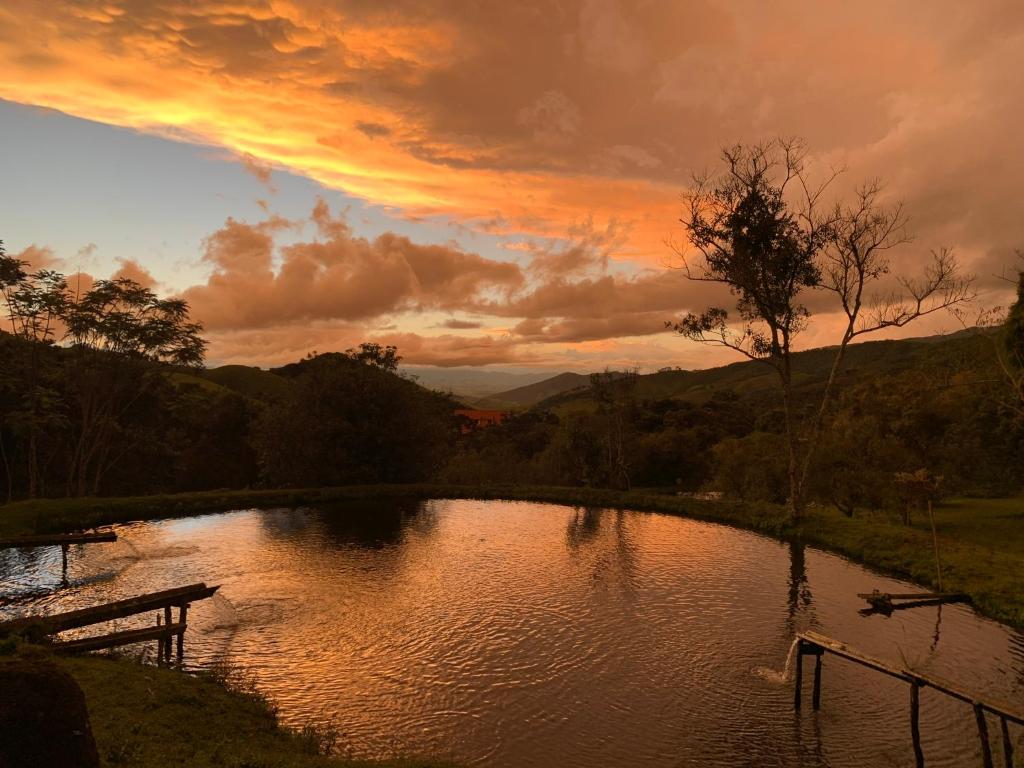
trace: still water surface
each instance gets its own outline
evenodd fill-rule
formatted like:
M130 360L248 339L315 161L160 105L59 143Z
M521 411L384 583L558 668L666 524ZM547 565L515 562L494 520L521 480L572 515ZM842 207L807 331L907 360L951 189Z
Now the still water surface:
M781 669L795 631L815 629L879 657L915 666L1011 701L1024 701L1024 637L961 606L908 610L886 617L859 615L856 593L873 589L908 591L912 585L877 575L838 557L731 528L655 514L513 502L459 500L362 504L310 509L252 510L119 526L120 542L72 549L69 587L47 594L60 580L60 550L0 551L0 616L61 610L198 581L222 585L218 597L192 606L186 638L187 664L198 668L224 658L253 672L288 724L333 722L341 731L340 751L368 759L417 754L450 758L466 766L912 766L907 686L829 656L824 662L822 711L792 713L792 686L773 682L766 669ZM979 752L972 710L926 689L922 694L922 730L928 766L977 765ZM1019 754L1024 754L1024 733L1013 730Z

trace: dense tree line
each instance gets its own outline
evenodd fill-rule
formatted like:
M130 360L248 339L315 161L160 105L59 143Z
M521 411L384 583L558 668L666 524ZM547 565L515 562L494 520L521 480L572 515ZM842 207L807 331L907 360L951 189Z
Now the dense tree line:
M612 382L596 377L589 391L516 415L497 426L468 435L442 476L457 483L541 483L619 488L634 486L689 492L714 491L743 500L787 503L790 488L784 412L776 391L760 389L742 394L726 387L686 397L639 398L632 380L624 376ZM922 472L941 480L939 491L946 494L999 495L1017 493L1024 484L1024 421L1005 402L1006 387L992 349L990 333L980 332L934 343L926 358L894 369L870 369L844 377L837 386L836 399L825 420L822 441L809 473L808 503L834 504L849 515L868 509L901 509L907 501L898 475ZM795 386L796 399L813 405L823 381L810 377L811 383ZM608 399L616 401L615 418L609 418ZM603 390L610 386L618 391L612 398Z
M780 398L778 387L748 386L734 368L722 368L695 391L683 395L661 392L634 372L593 374L587 389L511 416L499 425L462 434L452 397L426 390L398 373L398 350L367 343L341 353L316 355L271 371L235 366L203 371L205 342L184 301L163 298L127 279L99 281L78 292L57 271L28 271L27 265L5 255L0 244L0 296L7 326L0 333L0 501L45 496L126 495L224 488L321 486L354 483L438 481L465 484L541 484L718 492L748 501L792 502L791 424L821 418L821 430L803 491L807 503L832 504L847 514L882 508L909 510L922 491L987 495L1016 493L1024 484L1024 342L1024 281L1002 325L930 344L912 360L895 353L879 365L836 374L829 349L791 356L788 398ZM830 393L830 407L821 411L823 389Z
M276 386L266 389L222 386L206 377L202 369L205 347L201 327L190 319L186 302L162 298L129 279L100 280L83 291L73 290L64 276L51 270L29 271L26 264L5 254L0 243L0 305L7 325L0 333L0 502L35 497L142 494L224 488L416 481L430 479L445 460L458 432L453 401L397 375L398 356L396 348L365 344L341 354L316 355L271 374L245 369L272 378Z
M397 375L398 356L395 348L363 343L358 350L313 356L275 371L293 384L279 400L262 406L253 425L253 442L262 472L261 479L274 486L323 486L349 484L413 482L432 478L447 459L458 432L454 411L457 404L449 397L423 389L414 382Z

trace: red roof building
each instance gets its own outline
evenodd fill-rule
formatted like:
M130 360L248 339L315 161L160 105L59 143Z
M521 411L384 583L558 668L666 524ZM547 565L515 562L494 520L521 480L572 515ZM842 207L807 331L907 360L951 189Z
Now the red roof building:
M475 430L484 428L502 423L508 412L493 410L455 409L455 415L463 417L472 423L462 425L462 433L466 434Z

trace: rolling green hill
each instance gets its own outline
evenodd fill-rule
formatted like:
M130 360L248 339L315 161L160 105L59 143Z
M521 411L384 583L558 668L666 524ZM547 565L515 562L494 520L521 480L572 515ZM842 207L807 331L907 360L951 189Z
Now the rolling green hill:
M255 399L263 400L280 398L287 391L290 385L286 379L272 372L253 367L240 365L227 365L205 370L200 374L204 379L225 388Z
M848 348L840 381L849 382L875 376L881 376L917 367L938 370L942 368L962 368L972 360L990 353L984 333L972 330L946 335L909 339L871 341L852 345ZM636 397L641 400L680 399L703 403L715 390L730 390L740 395L776 395L779 385L775 371L764 363L747 360L716 368L689 371L669 370L640 376L637 382ZM836 348L825 347L797 353L794 357L794 379L799 389L812 390L826 381ZM557 394L536 403L535 408L564 413L591 409L594 404L586 388Z
M516 388L473 401L474 407L483 409L508 410L527 408L549 398L590 385L588 375L566 372L539 382Z

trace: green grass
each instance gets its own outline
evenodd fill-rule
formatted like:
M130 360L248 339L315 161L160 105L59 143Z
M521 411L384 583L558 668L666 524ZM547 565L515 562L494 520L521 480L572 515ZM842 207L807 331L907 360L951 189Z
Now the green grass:
M227 682L208 676L195 676L124 660L92 656L59 660L61 665L71 673L85 693L93 733L103 766L132 766L136 768L160 768L176 765L198 768L342 768L350 766L390 766L394 768L422 768L442 764L415 760L381 763L356 762L318 755L330 738L325 732L293 732L278 727L272 707L236 678Z

